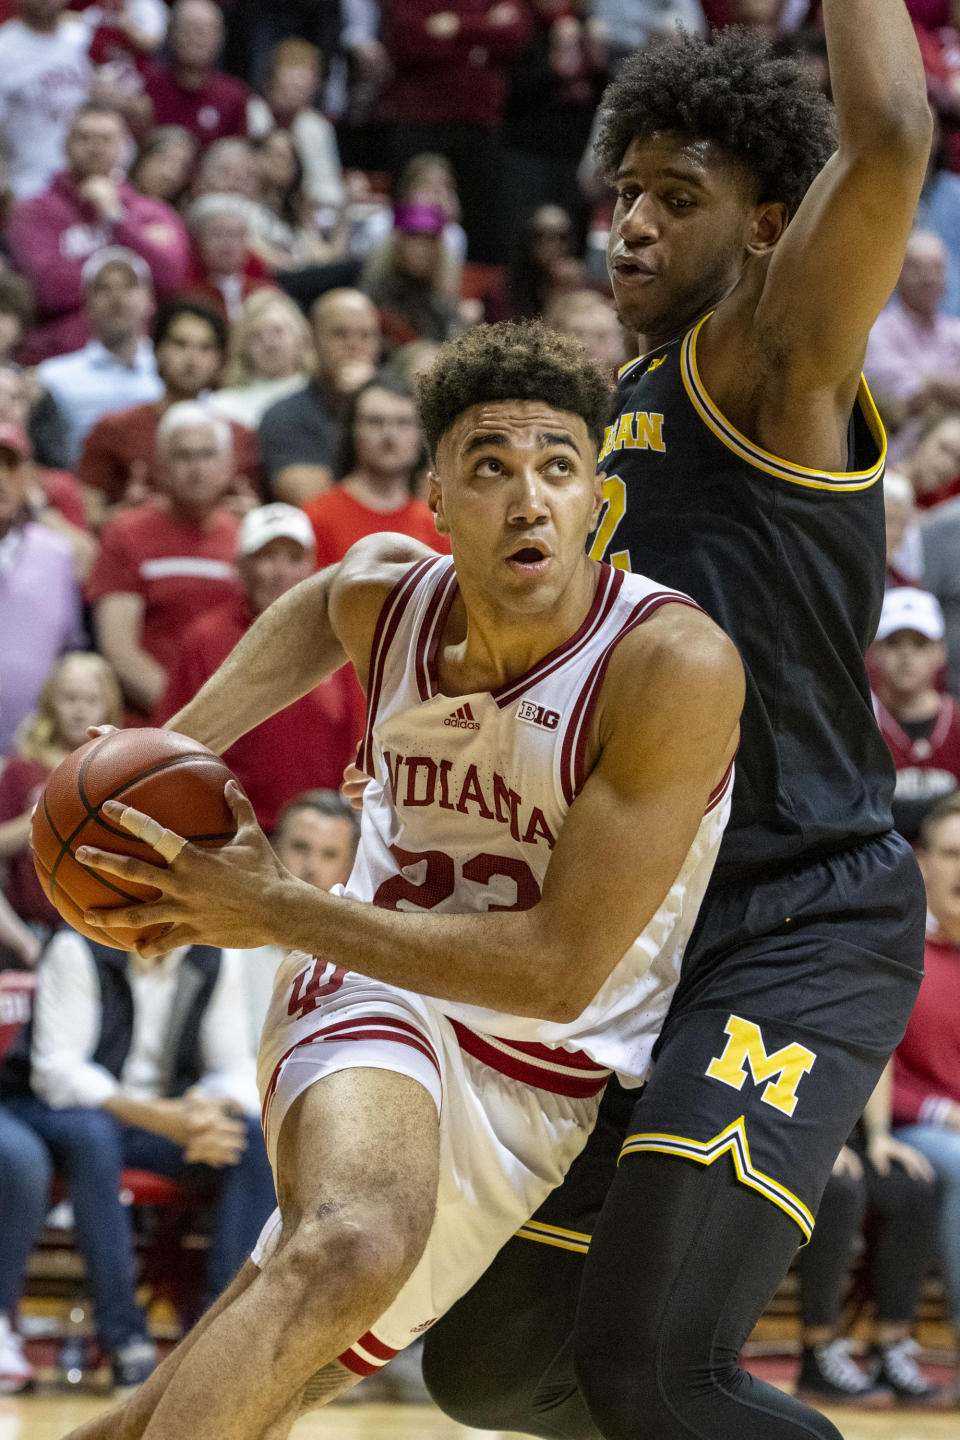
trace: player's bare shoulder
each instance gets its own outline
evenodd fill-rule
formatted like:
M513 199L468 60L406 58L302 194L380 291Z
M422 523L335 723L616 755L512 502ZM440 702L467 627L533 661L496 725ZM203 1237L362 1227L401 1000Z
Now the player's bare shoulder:
M669 748L680 760L685 750L696 764L704 756L696 752L714 751L721 770L732 760L739 738L739 719L745 696L744 671L737 649L727 635L701 610L687 603L670 603L620 638L610 657L598 705L594 740L598 752L610 750L635 756L641 768L644 754Z
M395 532L379 532L359 540L348 550L336 569L329 593L330 616L336 632L363 684L365 677L373 639L384 605L411 570L441 558L436 552L417 540Z

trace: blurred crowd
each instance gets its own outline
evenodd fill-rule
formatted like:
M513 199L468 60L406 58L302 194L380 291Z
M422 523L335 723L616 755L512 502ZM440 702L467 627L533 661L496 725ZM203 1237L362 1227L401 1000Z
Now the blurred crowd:
M0 1213L19 1222L0 1225L0 1390L24 1388L31 1372L14 1322L27 1259L48 1210L52 1175L65 1182L95 1304L98 1337L118 1383L144 1378L156 1358L136 1293L130 1214L117 1200L122 1169L136 1165L189 1183L213 1207L206 1299L224 1285L273 1204L252 1079L257 1037L278 955L175 951L153 972L66 929L37 882L29 850L30 815L47 776L95 723L162 724L189 699L268 604L368 533L399 530L443 551L424 497L427 464L413 384L444 341L475 323L535 316L576 337L613 378L636 344L618 325L603 264L613 200L592 159L591 139L602 90L629 53L736 22L758 28L830 90L818 0L248 0L0 0L0 970L37 970L34 1008L0 1068ZM929 1254L916 1215L939 1215L950 1315L960 1324L960 981L960 801L960 548L960 0L910 0L939 127L926 185L897 291L872 332L864 372L890 439L886 480L888 591L869 665L877 715L897 769L896 824L921 850L931 896L931 970L940 979L837 1174L825 1241L804 1253L804 1394L832 1401L942 1403L914 1362L909 1329ZM343 670L226 752L279 852L295 873L327 888L345 879L357 834L337 791L363 726L363 694ZM868 1366L855 1365L838 1330L840 1297L864 1210L871 1207L894 1229L876 1253L877 1328Z

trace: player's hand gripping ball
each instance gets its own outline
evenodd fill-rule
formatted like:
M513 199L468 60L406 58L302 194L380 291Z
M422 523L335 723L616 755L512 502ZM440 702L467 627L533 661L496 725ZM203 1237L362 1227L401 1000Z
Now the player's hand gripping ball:
M43 889L55 908L72 927L92 940L120 949L134 949L139 942L157 940L168 927L154 924L140 929L102 929L85 924L84 915L91 908L115 908L138 901L158 898L157 888L100 874L76 860L76 850L83 845L134 856L153 865L159 864L157 850L106 819L99 808L109 799L141 811L186 840L202 846L220 846L234 837L236 826L223 789L233 774L220 757L195 740L174 732L147 728L115 731L92 740L71 753L50 776L34 812L32 827L34 862Z

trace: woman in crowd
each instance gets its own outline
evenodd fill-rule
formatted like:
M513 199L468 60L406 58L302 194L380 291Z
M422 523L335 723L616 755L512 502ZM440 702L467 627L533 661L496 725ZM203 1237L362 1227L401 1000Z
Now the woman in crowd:
M255 428L269 407L305 385L314 368L315 356L310 329L301 311L289 297L274 289L263 289L245 300L239 319L232 325L224 388L214 393L207 402L211 409L231 420Z
M557 291L581 288L584 268L574 254L573 223L568 213L557 205L549 204L540 207L531 214L520 229L513 257L506 276L489 288L483 298L485 320L490 323L536 317L544 314Z
M932 508L960 491L960 412L949 411L928 418L915 435L910 452L899 462L898 469L911 482L917 507L922 510Z
M316 206L304 195L304 168L291 132L275 128L255 143L258 184L258 197L251 213L251 246L272 272L279 272L327 262L340 257L344 249L343 244L322 235L315 222Z
M161 200L177 209L186 195L197 154L197 144L189 130L181 126L168 125L155 128L146 137L129 170L129 182L141 195Z
M14 749L0 775L0 862L7 864L5 895L14 912L35 936L35 952L51 931L64 923L45 896L36 874L29 845L32 812L50 772L72 751L87 741L87 727L102 724L123 725L123 712L119 686L111 665L96 653L72 652L58 661L46 678L34 713L21 724Z

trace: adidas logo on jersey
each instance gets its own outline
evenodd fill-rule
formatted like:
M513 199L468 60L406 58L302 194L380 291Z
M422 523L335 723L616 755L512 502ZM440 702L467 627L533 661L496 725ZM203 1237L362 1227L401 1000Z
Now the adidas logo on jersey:
M550 730L557 730L561 718L559 712L547 709L530 701L526 700L520 702L517 711L517 718L537 726Z
M473 730L480 730L480 723L475 720L473 713L469 704L465 704L445 718L444 725L453 728Z

